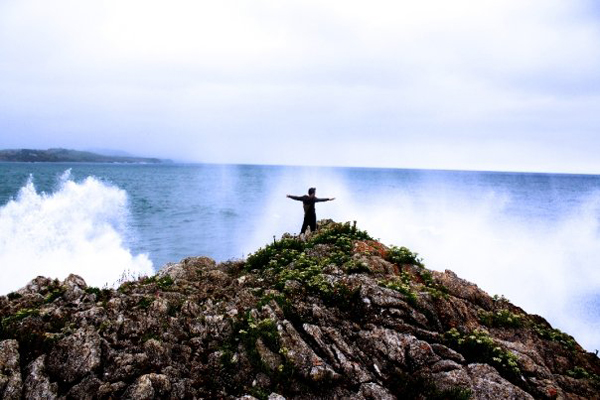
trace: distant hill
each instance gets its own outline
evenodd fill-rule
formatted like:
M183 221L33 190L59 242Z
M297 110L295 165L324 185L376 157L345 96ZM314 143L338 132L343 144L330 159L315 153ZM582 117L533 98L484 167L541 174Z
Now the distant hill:
M26 149L20 149L0 150L0 162L85 162L108 163L160 163L169 162L169 160L164 160L156 158L148 158L129 156L110 156L89 152L57 148L55 149L42 150Z

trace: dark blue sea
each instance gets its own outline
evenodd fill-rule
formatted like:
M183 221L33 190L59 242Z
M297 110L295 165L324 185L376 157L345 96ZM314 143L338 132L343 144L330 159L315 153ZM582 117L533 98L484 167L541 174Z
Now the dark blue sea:
M600 349L600 176L584 175L385 169L296 167L241 165L0 163L0 295L20 288L37 275L63 278L73 271L95 286L112 285L120 279L153 273L163 265L190 256L206 255L217 260L241 259L285 232L298 233L302 222L302 204L286 198L286 194L303 195L309 187L317 187L317 197L336 197L336 201L317 204L317 217L358 222L358 226L386 244L406 246L422 255L427 267L436 270L450 269L493 295L503 295L529 312L540 314L558 328L571 334L589 350Z

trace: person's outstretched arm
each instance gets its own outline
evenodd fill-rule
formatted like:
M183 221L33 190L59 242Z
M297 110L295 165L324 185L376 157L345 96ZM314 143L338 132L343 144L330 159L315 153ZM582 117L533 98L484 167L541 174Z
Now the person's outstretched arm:
M335 198L316 198L315 201L318 202L322 202L331 201L335 200Z
M302 196L297 196L289 195L290 194L286 195L286 197L294 200L301 201L303 200Z

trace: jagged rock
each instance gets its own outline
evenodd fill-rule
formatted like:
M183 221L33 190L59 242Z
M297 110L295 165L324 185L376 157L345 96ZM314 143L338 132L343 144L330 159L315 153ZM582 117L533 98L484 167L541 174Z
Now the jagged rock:
M521 389L515 386L500 376L496 370L490 366L485 364L470 364L467 368L468 374L470 375L475 398L480 399L534 399L531 395L525 392Z
M444 359L452 360L460 364L465 363L465 358L459 353L441 344L437 343L433 343L431 346L435 353Z
M106 382L100 385L97 392L97 396L100 398L118 398L122 397L121 395L127 386L124 382L120 381L119 382L111 383Z
M433 271L434 277L443 285L448 289L449 293L458 298L463 299L486 310L490 310L493 306L493 299L476 285L458 277L453 271L447 270L443 273Z
M170 263L160 270L158 274L159 277L169 276L176 281L182 280L181 281L191 280L197 278L204 271L215 267L215 261L207 257L189 257L178 263Z
M365 383L360 386L359 395L360 396L365 399L380 400L393 400L396 398L388 390L381 386L375 383L371 382L369 383Z
M39 292L51 285L52 279L41 276L38 276L28 283L27 285L16 292L17 293L22 296L33 293L34 294L39 294Z
M134 353L136 354L118 352L113 350L109 355L106 367L106 373L113 378L111 380L121 381L125 381L140 375L147 367L149 363L148 356L144 353Z
M54 376L67 383L72 383L82 378L96 369L101 363L101 352L100 345L101 339L98 333L92 328L84 328L82 327L73 334L62 339L55 345L50 353L47 365L48 371Z
M171 362L171 350L168 345L163 344L161 341L154 339L149 339L144 343L143 347L145 352L148 357L149 363L155 368L159 368L168 366Z
M81 297L85 294L85 289L87 288L87 284L85 283L84 279L77 275L71 274L64 281L63 285L66 289L63 297L66 301L71 302L75 301Z
M89 288L80 276L71 275L62 282L38 276L25 287L0 299L0 397L10 399L127 398L131 399L178 398L271 399L384 399L423 398L524 399L534 398L595 399L600 391L600 359L579 347L571 337L552 328L542 317L530 315L503 299L493 299L476 286L450 272L427 271L408 250L400 260L389 257L394 250L372 240L351 226L326 222L321 230L299 239L290 235L245 260L219 263L204 257L191 257L164 267L157 275L124 283L118 290ZM508 324L501 318L517 319L521 325Z
M18 399L21 397L22 385L22 381L20 367L20 359L18 349L18 341L10 339L0 342L0 398L5 399Z
M23 394L23 398L28 399L43 399L52 400L58 398L58 387L57 383L51 383L46 371L45 363L46 361L46 355L41 355L27 367L27 373L24 385Z
M301 375L315 382L334 379L340 377L327 363L312 350L301 337L297 331L289 321L283 320L277 327L284 350L284 355L299 371Z
M68 398L79 399L91 400L97 398L97 394L102 383L96 376L90 375L85 377L81 382L74 386L70 389L67 396Z
M124 394L124 398L135 400L145 400L157 398L164 398L171 390L171 383L166 375L152 373L150 374L143 375L137 379L135 383L130 386Z
M279 355L272 352L263 342L259 337L256 342L256 349L262 361L267 368L271 371L277 371L279 366L282 365L282 359Z

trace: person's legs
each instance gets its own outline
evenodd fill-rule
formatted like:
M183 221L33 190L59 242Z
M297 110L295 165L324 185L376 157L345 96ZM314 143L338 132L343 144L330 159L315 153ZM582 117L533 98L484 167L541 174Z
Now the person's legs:
M317 224L316 219L316 215L312 215L309 222L309 225L311 229L311 232L316 232Z
M309 220L308 216L305 215L302 226L300 234L304 234L306 230L309 225Z
M311 229L311 233L316 231L316 214L305 214L301 230L301 234L305 234L307 227L311 226L310 227Z

